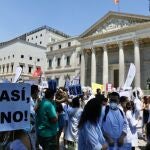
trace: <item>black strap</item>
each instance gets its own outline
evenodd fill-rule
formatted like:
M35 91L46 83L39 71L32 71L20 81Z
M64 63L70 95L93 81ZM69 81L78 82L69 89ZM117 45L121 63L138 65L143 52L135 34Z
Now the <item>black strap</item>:
M104 123L106 120L107 115L109 111L109 105L107 105L105 109L105 114L103 118ZM119 109L120 112L123 118L124 118L124 115L121 109Z
M105 116L104 114L103 121L105 122L106 121L106 117L109 111L109 105L107 105L105 109Z

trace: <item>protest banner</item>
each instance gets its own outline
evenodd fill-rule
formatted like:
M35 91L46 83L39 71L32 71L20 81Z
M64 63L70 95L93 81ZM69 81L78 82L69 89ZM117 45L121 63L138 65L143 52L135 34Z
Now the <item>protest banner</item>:
M74 95L75 96L82 95L82 91L80 83L79 85L70 85L69 88L69 95Z
M0 131L9 131L21 129L25 129L29 130L30 128L30 98L31 88L30 84L9 83L8 83L0 83Z
M127 77L125 83L123 87L123 90L125 90L128 89L126 90L131 89L131 85L134 79L136 73L136 69L134 64L132 63L131 62L130 66Z
M102 84L92 83L92 90L94 94L96 94L96 90L99 89L101 89L102 92L103 88L103 85Z
M15 77L14 78L13 83L16 83L21 75L22 71L22 68L18 66L16 69L15 73Z

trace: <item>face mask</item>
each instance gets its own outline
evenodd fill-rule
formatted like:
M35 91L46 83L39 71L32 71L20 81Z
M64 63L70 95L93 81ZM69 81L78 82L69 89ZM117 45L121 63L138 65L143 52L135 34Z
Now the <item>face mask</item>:
M118 108L118 106L117 108L118 104L113 102L110 103L110 108L114 110Z

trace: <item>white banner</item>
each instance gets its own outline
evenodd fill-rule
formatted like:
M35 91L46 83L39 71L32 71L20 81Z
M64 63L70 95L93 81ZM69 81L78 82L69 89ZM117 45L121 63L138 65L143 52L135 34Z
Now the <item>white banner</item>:
M14 83L16 83L18 80L22 72L22 68L21 67L17 67L16 69L15 76L13 82Z
M8 131L20 129L30 129L30 99L31 87L29 84L11 83L1 83L0 86L0 131Z
M135 76L136 70L135 66L132 62L130 65L130 66L127 77L125 83L123 87L123 90L130 89L131 89L131 85Z

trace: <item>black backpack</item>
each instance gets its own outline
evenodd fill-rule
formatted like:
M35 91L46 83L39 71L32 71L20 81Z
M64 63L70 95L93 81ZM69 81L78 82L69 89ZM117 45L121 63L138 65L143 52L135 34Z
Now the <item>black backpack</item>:
M106 120L107 115L109 111L109 105L107 105L105 109L105 114L103 118L103 122L107 121ZM124 115L121 109L119 109L120 112L123 118L124 118Z

